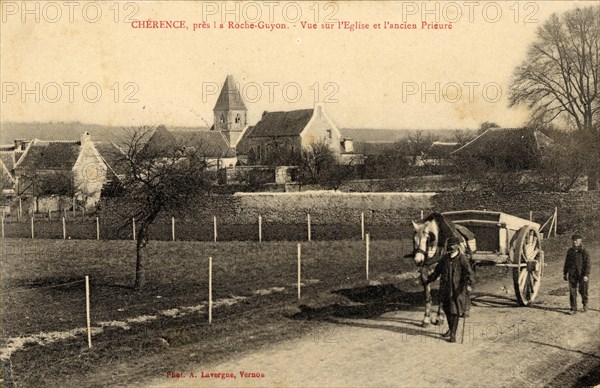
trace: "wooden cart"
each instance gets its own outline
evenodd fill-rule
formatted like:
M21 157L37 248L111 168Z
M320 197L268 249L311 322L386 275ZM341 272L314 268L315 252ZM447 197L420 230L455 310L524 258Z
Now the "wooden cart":
M456 224L463 225L475 234L476 249L473 255L474 262L478 265L504 266L513 268L513 280L516 297L519 304L523 306L529 305L534 302L539 290L543 273L544 255L541 245L542 236L539 231L541 226L537 223L501 212L468 210L464 211L455 211L442 213L445 218Z

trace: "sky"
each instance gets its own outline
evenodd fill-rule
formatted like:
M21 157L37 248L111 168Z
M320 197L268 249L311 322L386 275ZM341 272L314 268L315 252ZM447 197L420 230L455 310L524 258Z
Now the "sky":
M138 1L110 2L79 1L74 3L1 1L0 76L2 83L1 122L14 121L22 122L73 121L117 126L134 125L204 126L213 122L212 110L225 77L231 73L238 84L247 107L250 125L257 122L264 111L304 109L319 103L340 128L475 129L482 121L493 121L504 127L521 126L530 118L526 107L508 108L510 78L514 68L522 62L539 26L553 13L596 4L592 2L551 1L518 2L403 2L381 1L359 2L248 2ZM168 22L184 28L139 28L143 21ZM386 29L385 22L417 26L413 29Z

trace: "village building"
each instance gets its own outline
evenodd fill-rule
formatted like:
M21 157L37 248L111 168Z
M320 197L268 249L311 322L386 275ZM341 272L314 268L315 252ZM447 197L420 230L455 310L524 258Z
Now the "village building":
M206 161L209 171L213 171L229 167L234 167L237 163L237 158L235 149L230 146L225 134L221 131L201 129L191 130L170 130L163 126L159 126L151 135L145 146L149 151L158 156L166 156L172 154L173 151L180 151L182 155L189 153L193 153L197 155L201 155Z
M233 77L234 76L228 75L224 83L216 103L213 109L214 119L214 123L210 130L221 132L227 143L231 148L235 148L244 133L248 127L247 122L247 109Z
M451 166L453 163L451 155L452 153L462 146L458 142L440 141L434 141L430 147L426 154L422 159L423 165L428 166Z
M237 147L238 154L246 156L249 164L266 164L277 155L290 156L298 153L316 143L323 142L329 146L342 163L350 164L359 157L354 150L352 139L343 137L337 126L323 110L321 106L317 106L313 109L272 112L264 112L261 119L256 125L249 128L240 141Z
M14 178L14 194L25 201L24 211L39 211L58 210L71 203L73 197L81 207L91 208L98 202L103 187L114 179L118 179L124 172L119 170L118 160L122 152L114 143L108 143L92 142L89 132L85 132L81 136L79 141L47 141L35 139L22 146L17 140L14 147L21 147L22 153L13 166L11 173Z
M531 128L502 128L494 127L487 130L471 141L451 153L452 157L460 157L475 158L485 162L488 166L504 168L515 170L520 169L530 169L536 166L544 156L548 155L555 145L553 140L538 130Z

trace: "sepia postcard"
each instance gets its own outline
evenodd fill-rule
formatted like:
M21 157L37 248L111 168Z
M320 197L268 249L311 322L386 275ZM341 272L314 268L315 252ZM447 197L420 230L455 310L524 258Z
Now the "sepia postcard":
M600 385L600 173L600 6L597 1L256 1L0 0L0 154L2 227L0 277L2 387L450 387L595 386Z

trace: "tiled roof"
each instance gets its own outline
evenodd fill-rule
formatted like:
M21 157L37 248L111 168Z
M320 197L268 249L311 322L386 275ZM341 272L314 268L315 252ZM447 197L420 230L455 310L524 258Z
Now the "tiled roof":
M431 157L447 157L454 151L460 147L460 144L456 142L445 142L437 141L433 142L427 153Z
M6 168L8 171L12 171L14 167L15 161L15 155L13 151L1 151L0 154L0 160Z
M79 142L57 142L35 141L29 148L27 152L16 167L24 169L47 170L71 170L77 160L79 154L80 148Z
M12 173L12 162L13 158L12 156L12 152L0 152L0 176L1 182L0 180L2 190L12 189L14 184L14 179Z
M152 151L160 154L162 150L169 151L186 147L193 147L201 154L206 157L211 158L236 157L235 151L229 145L227 141L220 131L193 130L179 131L170 131L163 127L159 127L155 132L150 139L147 146L151 147Z
M186 146L192 146L205 157L235 157L236 155L235 151L231 148L223 135L220 131L174 131L172 133L178 143Z
M305 109L303 110L273 112L265 112L259 122L250 130L248 132L247 138L282 136L298 136L304 129L313 115L313 109Z
M543 153L545 148L552 146L554 142L548 137L539 131L529 128L490 128L480 135L468 143L454 151L451 155L466 155L487 157L493 155L497 155L504 150L509 149L513 152L520 152L529 154L534 153Z
M220 110L224 111L231 110L247 110L243 100L234 80L232 75L228 75L221 90L221 91L214 108L215 111Z
M14 188L14 181L13 176L4 169L5 168L0 166L0 186L2 190L9 190Z
M124 154L120 148L113 143L109 142L94 142L94 146L100 154L103 160L108 166L108 171L113 174L121 175L126 173L124 162Z

